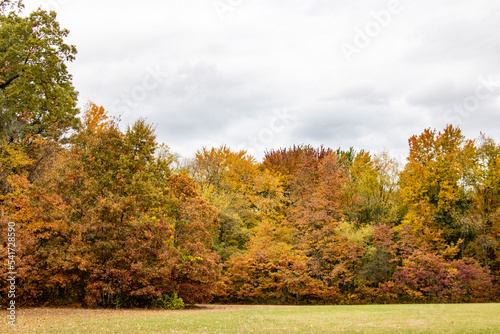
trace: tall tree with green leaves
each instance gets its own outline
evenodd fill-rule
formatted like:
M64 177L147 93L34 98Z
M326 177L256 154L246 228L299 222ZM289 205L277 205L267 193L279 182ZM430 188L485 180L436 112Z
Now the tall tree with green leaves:
M4 0L0 2L0 154L1 158L0 173L0 206L3 202L2 197L8 194L12 188L16 187L15 183L20 182L19 175L32 182L51 168L58 150L60 150L59 141L69 130L78 128L79 122L76 105L77 94L72 84L72 79L65 64L75 58L76 48L65 43L64 39L68 34L68 30L62 29L56 19L56 13L37 10L28 15L23 15L22 11L24 7L21 1Z
M0 136L10 142L21 139L29 139L38 136L56 141L67 131L78 126L79 122L76 116L78 112L76 105L77 94L72 84L72 78L67 69L66 63L74 60L76 52L75 46L66 44L64 40L69 31L60 27L56 19L56 13L38 9L25 17L13 11L8 12L4 10L0 17ZM3 8L7 8L8 3L2 2Z

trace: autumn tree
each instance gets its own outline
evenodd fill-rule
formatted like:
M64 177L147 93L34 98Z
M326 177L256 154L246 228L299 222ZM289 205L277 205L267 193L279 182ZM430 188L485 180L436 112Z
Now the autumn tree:
M474 257L485 265L490 267L497 273L500 269L500 260L498 246L500 243L500 145L496 144L494 140L482 135L478 143L472 164L469 164L466 174L466 193L469 200L467 208L456 215L456 226L460 233L460 237L464 239L461 249L462 256L469 256Z
M287 148L283 148L276 150L270 150L266 152L263 160L262 165L265 169L270 170L271 172L285 176L291 176L295 171L302 160L303 156L305 152L310 152L314 151L314 147L307 145L294 145L293 147ZM319 154L324 154L324 150L322 147L322 152Z
M331 153L331 150L323 147L316 149L309 145L295 145L289 148L283 148L276 150L270 150L266 152L262 163L262 167L274 175L280 178L281 183L284 190L285 199L289 197L291 193L290 181L292 176L303 162L304 156L309 155L315 155L319 158Z
M24 177L26 180L28 176L27 170L30 165L31 167L32 161L26 153L23 146L19 143L8 143L5 141L0 142L0 203L4 202L3 201L2 197L8 194L12 189L14 185L12 184L15 178Z
M355 188L350 170L352 162L342 160L345 155L339 155L331 149L321 147L317 149L303 145L280 150L267 152L263 165L265 169L281 176L284 190L285 216L285 224L291 228L294 242L294 248L306 257L309 276L322 283L323 299L333 301L341 294L352 296L357 284L357 272L361 267L367 241L370 234L369 230L364 230L348 221L350 212L357 203L356 193L349 193Z
M189 303L210 301L213 286L219 275L217 254L211 250L216 224L215 208L200 196L194 182L186 176L172 174L171 167L172 157L166 148L156 142L153 128L142 120L137 121L124 132L120 131L116 122L108 118L101 108L90 103L84 117L84 127L72 138L70 150L60 152L55 167L31 187L28 202L18 204L15 220L20 222L25 235L29 236L31 248L26 251L21 285L33 303L83 301L89 305L119 306L145 306L174 293Z
M351 198L350 214L350 218L361 225L369 224L390 223L398 223L404 215L404 208L400 203L398 182L400 169L399 163L386 152L378 154L372 154L363 151L356 154L347 167L348 173L351 180L350 187L345 189L346 195Z
M235 254L224 264L225 270L223 281L224 287L217 295L217 299L224 302L278 304L296 304L319 303L336 300L321 280L311 277L309 270L307 257L295 248L290 228L282 225L277 225L264 220L257 226L255 235L250 238L248 249L241 253ZM333 292L334 297L338 296Z
M471 162L475 152L474 141L466 140L460 129L449 125L443 132L427 129L421 135L411 137L409 141L410 149L408 161L402 174L400 183L402 196L409 209L405 222L413 226L413 231L417 234L425 245L443 252L447 252L452 258L458 249L456 245L462 242L455 226L457 214L467 209L468 201L464 188L467 169Z
M245 248L250 236L252 228L256 226L258 217L256 207L258 201L255 191L258 166L253 158L244 151L233 152L226 145L218 148L208 149L204 148L196 152L195 157L188 167L190 174L199 185L202 193L217 209L220 226L216 245L222 258L226 260L234 253Z
M305 151L301 162L291 177L290 181L291 191L290 200L292 204L288 207L286 223L294 228L295 246L307 256L310 275L324 282L327 287L338 289L338 292L345 293L351 292L355 285L354 279L356 275L356 271L361 264L361 258L364 253L363 247L356 243L350 242L349 238L339 230L344 218L343 184L347 181L345 169L340 165L338 157L332 150L321 150Z

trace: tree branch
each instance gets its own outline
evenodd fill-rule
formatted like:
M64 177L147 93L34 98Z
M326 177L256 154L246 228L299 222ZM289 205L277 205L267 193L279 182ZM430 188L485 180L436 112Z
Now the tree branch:
M11 84L13 81L19 77L19 74L14 75L12 78L11 78L6 81L7 82L0 83L0 89L4 90L7 86Z

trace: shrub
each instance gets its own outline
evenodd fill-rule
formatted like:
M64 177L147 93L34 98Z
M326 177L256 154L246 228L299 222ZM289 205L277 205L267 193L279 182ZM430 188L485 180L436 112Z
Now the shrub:
M179 298L177 292L173 292L171 293L163 294L162 296L152 300L152 307L157 308L173 310L180 310L184 309L185 306L183 301L182 298Z

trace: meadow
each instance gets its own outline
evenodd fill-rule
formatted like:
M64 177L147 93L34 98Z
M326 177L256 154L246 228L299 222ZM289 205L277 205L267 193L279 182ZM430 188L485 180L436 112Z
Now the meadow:
M135 310L48 308L34 308L20 309L17 314L16 327L7 325L5 310L2 314L1 333L184 333L363 333L500 333L500 304L435 304L413 305L371 305L349 306L251 306L201 305L182 311L152 310Z

